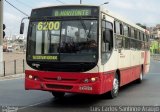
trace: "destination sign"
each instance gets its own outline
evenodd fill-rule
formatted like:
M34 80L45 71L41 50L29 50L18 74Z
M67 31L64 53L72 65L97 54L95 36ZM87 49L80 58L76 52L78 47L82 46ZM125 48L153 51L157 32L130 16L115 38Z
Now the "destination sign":
M61 6L59 7L52 7L44 8L36 9L32 10L31 17L31 18L35 19L34 18L51 17L72 17L81 16L79 17L84 16L91 16L98 17L99 15L99 9L98 7L90 6L92 7L86 6L75 6L77 7L73 6L74 7L70 6L65 6L61 7Z
M53 16L57 17L60 16L91 16L91 9L66 9L62 10L57 10L53 11Z

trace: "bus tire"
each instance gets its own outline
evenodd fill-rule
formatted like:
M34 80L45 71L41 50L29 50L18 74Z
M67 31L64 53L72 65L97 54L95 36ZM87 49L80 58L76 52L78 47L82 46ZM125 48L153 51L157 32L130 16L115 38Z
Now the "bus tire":
M139 76L139 78L135 81L138 83L142 83L143 79L143 72L142 68Z
M65 93L63 92L52 92L52 95L56 98L60 98L64 97Z
M108 92L108 97L111 99L113 99L118 96L119 88L119 81L117 73L115 73L115 76L113 80L113 86L112 90Z

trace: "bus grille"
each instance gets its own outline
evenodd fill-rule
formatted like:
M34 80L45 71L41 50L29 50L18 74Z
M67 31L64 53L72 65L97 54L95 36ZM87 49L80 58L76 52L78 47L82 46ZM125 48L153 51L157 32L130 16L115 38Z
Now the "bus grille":
M64 89L69 90L73 88L72 86L60 85L50 84L46 84L47 88L56 89Z
M43 78L46 80L53 81L57 81L59 79L55 78ZM62 78L61 81L77 81L77 79L68 79Z

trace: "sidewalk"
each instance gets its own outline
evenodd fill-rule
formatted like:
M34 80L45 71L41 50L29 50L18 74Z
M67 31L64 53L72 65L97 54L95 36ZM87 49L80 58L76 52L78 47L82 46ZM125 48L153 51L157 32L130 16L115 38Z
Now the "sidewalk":
M160 54L156 54L158 55L151 55L152 58L157 61L160 61Z
M0 81L8 80L17 79L24 78L25 74L24 76L24 73L20 74L10 75L4 77L0 77Z

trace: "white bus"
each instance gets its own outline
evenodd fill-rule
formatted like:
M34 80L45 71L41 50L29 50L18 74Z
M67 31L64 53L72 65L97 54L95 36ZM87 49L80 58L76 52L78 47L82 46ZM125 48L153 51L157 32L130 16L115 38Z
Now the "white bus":
M128 21L123 18L116 15L111 14L110 11L104 9L100 6L82 5L64 5L60 6L55 6L45 7L33 9L29 18L30 22L29 23L27 41L27 50L26 59L29 66L36 70L25 70L25 90L39 90L50 91L56 97L62 97L66 92L73 93L96 94L106 94L113 98L117 96L120 87L133 81L136 80L140 83L143 79L143 77L149 70L150 59L149 44L149 33L144 29ZM21 28L21 33L23 33L23 22Z

